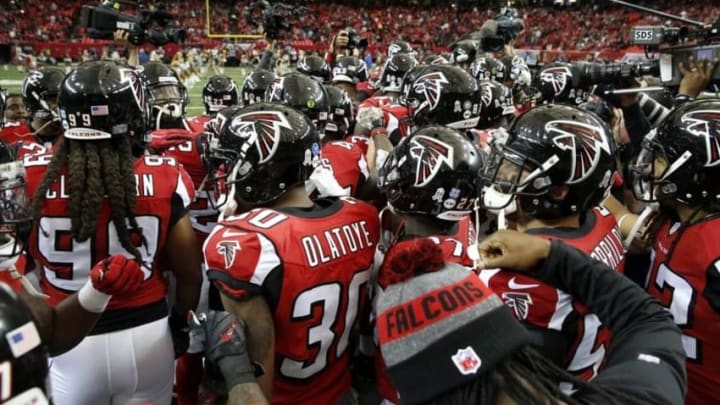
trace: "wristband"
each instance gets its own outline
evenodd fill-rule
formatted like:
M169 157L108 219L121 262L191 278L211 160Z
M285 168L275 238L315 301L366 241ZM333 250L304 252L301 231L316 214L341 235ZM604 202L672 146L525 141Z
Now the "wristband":
M90 279L78 292L78 300L81 306L87 311L93 313L103 313L112 297L111 295L105 294L95 289Z

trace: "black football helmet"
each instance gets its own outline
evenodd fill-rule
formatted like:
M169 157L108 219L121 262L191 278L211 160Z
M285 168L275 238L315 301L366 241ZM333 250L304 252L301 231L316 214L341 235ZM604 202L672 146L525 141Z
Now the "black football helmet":
M406 73L416 66L417 62L415 58L408 54L400 53L394 55L387 60L383 68L380 80L381 89L386 93L391 92L400 93L402 88L403 79Z
M58 97L58 109L64 130L64 138L80 141L89 141L130 137L131 143L136 154L142 153L149 138L151 110L151 97L139 76L138 71L132 67L108 61L96 61L82 64L69 73L62 83Z
M504 82L506 77L506 65L502 61L490 56L483 57L479 57L472 62L470 66L469 71L473 77L480 81L491 80L500 82Z
M330 107L327 92L323 85L310 78L309 76L299 73L292 73L276 78L266 90L264 98L265 102L282 104L293 108L306 114L321 132L327 120Z
M230 194L250 204L259 205L274 201L295 185L304 183L313 171L313 165L320 152L318 131L306 115L288 106L272 103L258 103L233 111L223 124L216 141L211 143L208 160L222 162L227 171L227 185L231 187Z
M482 105L480 112L480 116L477 127L479 129L498 128L504 124L504 119L512 119L516 111L512 94L509 88L500 82L488 80L490 81L480 81L479 83Z
M413 121L416 126L421 126L431 124L446 125L454 128L463 129L476 128L479 118L482 101L478 82L467 72L459 67L450 65L432 65L423 70L404 95L404 101L410 110Z
M647 134L642 144L642 150L633 169L633 187L636 198L651 202L674 202L687 205L702 206L717 205L720 201L720 124L720 99L713 98L699 100L687 103L673 110L656 128Z
M541 98L540 103L549 103L573 105L578 105L587 100L588 95L581 82L581 73L577 67L571 64L562 62L550 63L538 72L537 81L537 89L539 90Z
M354 85L368 80L368 73L366 64L358 58L353 56L341 56L336 61L332 70L332 83L337 83L342 82Z
M482 169L483 161L481 153L469 138L459 131L447 127L434 125L421 128L412 134L402 139L390 154L379 171L379 188L387 195L388 205L395 211L402 214L416 214L432 216L445 220L459 220L473 210L478 194L479 179L478 175Z
M410 91L415 80L422 75L425 70L429 69L431 65L423 64L418 64L407 72L403 78L401 87L400 92L399 102L403 105L407 105L407 101L406 96L410 94Z
M326 83L330 81L332 74L330 67L322 57L314 55L309 55L297 61L297 71L307 75L321 83Z
M467 67L475 60L478 54L479 46L479 41L469 39L466 39L455 42L451 47L452 55L452 59L451 61L453 64Z
M22 93L24 103L31 117L40 120L51 120L55 115L54 111L60 86L66 75L64 71L57 68L39 68L41 69L31 71L24 80L22 84Z
M156 129L163 128L176 123L185 117L187 107L189 103L188 93L185 86L181 81L177 73L168 65L158 62L150 62L142 65L140 72L140 76L152 96L151 103L153 123Z
M406 54L412 56L413 58L416 56L417 52L413 50L412 46L406 41L399 40L395 40L390 43L387 50L387 57L388 59L398 54Z
M276 78L276 76L273 72L263 69L257 69L245 77L241 91L241 104L245 106L257 103L263 101L266 89L271 85Z
M504 209L516 201L525 216L541 219L556 219L575 214L581 214L600 203L607 195L616 169L614 156L612 136L606 124L594 115L575 107L559 105L546 105L533 108L519 117L510 127L507 141L503 144L494 143L482 177L488 187L485 191L484 204L488 209ZM565 197L557 197L558 186L567 186Z
M3 383L3 403L19 403L23 404L40 403L47 403L48 389L47 385L48 371L48 353L46 347L41 341L32 312L18 296L6 283L0 283L0 332L5 338L0 340L0 361L3 365L2 375Z
M9 146L6 142L0 141L0 259L12 258L18 256L22 251L23 242L28 235L32 225L32 218L29 211L30 203L26 192L25 169L22 161L16 160L17 148Z
M327 122L324 129L324 133L325 141L342 139L349 135L353 129L355 124L355 116L353 103L346 91L339 87L335 86L326 86L326 90L329 98L330 111Z
M423 64L430 65L440 65L449 64L449 62L444 56L440 55L427 55L422 61Z
M233 79L224 75L216 75L209 78L203 88L202 95L206 115L212 116L222 109L228 107L238 104L238 87Z

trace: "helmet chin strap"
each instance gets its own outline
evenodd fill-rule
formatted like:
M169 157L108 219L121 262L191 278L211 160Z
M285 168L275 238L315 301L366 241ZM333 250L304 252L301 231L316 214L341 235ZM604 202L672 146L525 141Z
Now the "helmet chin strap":
M235 199L235 196L237 184L235 180L240 166L240 162L236 163L226 181L231 185L224 197L224 202L221 207L219 216L217 221L219 222L223 221L226 217L234 215L238 209L238 205Z
M161 128L161 122L164 117L168 117L173 120L182 120L183 129L190 130L187 124L183 118L182 110L182 106L177 103L167 103L160 105L153 105L153 109L157 110L155 128Z

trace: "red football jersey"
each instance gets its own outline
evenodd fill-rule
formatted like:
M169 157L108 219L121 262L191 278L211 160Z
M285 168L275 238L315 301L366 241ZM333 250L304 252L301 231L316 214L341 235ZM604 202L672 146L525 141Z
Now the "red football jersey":
M201 144L204 132L191 132L181 129L153 130L150 144L150 148L157 153L175 158L191 177L195 192L195 198L191 204L189 214L194 229L201 244L212 230L216 224L219 213L215 206L215 200L210 201L214 194L213 185L206 180L208 174L201 153Z
M15 145L17 147L16 154L16 160L24 160L26 156L32 155L36 155L38 160L41 156L52 152L51 150L44 146L34 141L34 137L31 137L22 141L18 141Z
M453 233L450 235L440 235L427 237L441 248L446 262L456 263L468 267L470 270L474 265L473 260L467 255L468 247L476 244L476 234L469 215L463 219L458 221ZM380 350L376 348L375 353L375 367L376 387L380 395L385 399L398 405L400 402L397 392L387 372ZM378 252L376 258L376 262L381 261L394 249L403 249L403 246L412 243L413 239L398 242L389 248L385 254ZM380 272L387 263L376 263ZM387 286L378 285L376 288L386 288Z
M383 96L377 95L379 96L373 96L366 99L359 104L358 110L364 108L370 108L374 107L377 108L381 108L391 104L395 103L395 99L391 97L387 96Z
M513 311L516 317L524 323L538 327L560 332L571 340L565 366L568 371L584 379L590 379L595 376L603 363L611 337L609 329L603 326L597 317L576 301L567 293L524 274L497 270L480 271L480 276L504 301ZM618 271L622 271L624 264L624 249L621 235L614 216L603 208L595 208L586 217L580 228L574 229L534 229L527 232L550 239L557 239L586 253Z
M196 133L204 131L205 124L210 120L210 117L206 115L198 115L200 116L195 116L187 119L187 124L189 127L190 132Z
M412 128L412 118L407 107L399 104L391 104L386 106L382 107L386 129L393 143L396 144L401 139L409 135Z
M327 197L356 196L360 188L369 177L369 169L365 154L368 148L351 141L350 136L348 140L332 141L324 144L321 150L321 161L314 171L310 178L317 191L317 195L322 198ZM362 137L353 137L359 139Z
M652 265L646 288L649 293L660 301L672 314L676 323L683 330L682 343L687 355L688 389L685 403L694 405L717 404L720 397L720 302L720 219L716 216L682 229L681 224L670 221L665 222L656 235L652 255Z
M111 218L110 202L106 196L100 212L95 236L86 241L80 242L73 239L71 232L71 220L69 214L69 197L66 184L67 169L49 189L41 209L41 216L36 221L29 239L29 251L41 269L41 286L44 293L50 296L50 305L56 305L66 297L81 288L87 281L93 264L113 254L123 254L132 257L121 245ZM136 219L143 233L132 233L131 238L138 248L144 260L145 284L131 297L113 297L106 311L139 307L163 300L166 295L167 286L163 275L154 269L154 262L165 255L165 244L170 227L185 214L193 196L193 188L189 177L175 159L169 157L145 156L136 161L134 166L137 185ZM51 155L43 155L39 160L30 155L24 160L28 194L34 196L46 172Z
M273 314L275 331L275 371L272 404L334 404L350 389L349 359L353 349L348 347L357 316L367 305L366 285L370 274L379 231L377 211L372 205L350 198L341 198L336 200L319 200L313 209L285 209L281 211L259 208L240 215L227 218L216 227L205 242L204 251L208 276L224 294L238 299L259 294L267 300Z
M24 121L8 121L3 124L3 127L0 131L0 140L9 144L15 144L13 143L24 141L30 138L35 142L35 137L32 133L32 130L27 125Z

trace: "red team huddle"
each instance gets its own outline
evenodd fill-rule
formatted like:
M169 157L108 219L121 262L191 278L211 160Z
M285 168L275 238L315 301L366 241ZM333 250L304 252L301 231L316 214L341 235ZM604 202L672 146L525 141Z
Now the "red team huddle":
M450 294L422 298L423 305L398 314L391 324L376 325L378 296L403 280L392 278L399 263L433 272L444 263L455 263L488 286L526 329L530 346L568 374L556 395L569 401L610 368L619 351L616 320L592 311L575 291L561 289L526 272L483 268L478 264L478 244L493 230L507 228L571 246L624 276L627 243L634 238L651 247L652 263L644 289L672 313L686 355L687 389L681 376L687 404L712 404L720 400L720 348L714 342L720 309L720 249L716 223L720 190L712 179L720 173L720 102L712 98L679 106L644 138L632 181L637 199L660 206L650 226L632 226L642 219L610 197L619 175L613 134L604 118L576 106L546 103L519 114L512 100L525 67L513 58L513 77L497 77L438 58L419 64L408 43L396 42L377 83L367 83L367 75L350 55L338 58L333 69L310 58L298 65L305 71L258 82L254 73L240 86L224 75L211 78L202 92L207 115L187 118L187 91L172 68L153 62L138 68L110 62L86 62L68 73L43 68L27 76L21 97L1 95L6 119L0 138L9 157L0 163L0 186L20 177L23 199L3 202L1 257L9 261L0 276L30 308L44 341L53 329L68 328L37 314L54 310L60 320L75 315L84 328L57 351L51 343L50 385L37 387L57 404L170 404L174 392L178 405L198 403L200 388L221 403L358 404L358 363L370 356L374 389L386 403L403 404L408 395L388 371L378 336L422 334L436 304L443 308L471 304L483 291L453 289ZM241 320L198 343L192 330L197 314L226 311ZM209 353L233 340L240 323L248 369L241 374ZM458 352L457 369L464 375L483 370L471 349ZM630 393L636 402L670 403L662 395ZM376 88L376 94L361 101L353 90ZM47 304L38 304L33 283L47 296ZM440 256L409 256L421 247ZM16 385L1 401L23 394ZM27 106L29 115L18 113L18 99ZM207 383L224 378L225 387ZM216 347L210 337L222 332ZM477 134L500 134L491 140Z

